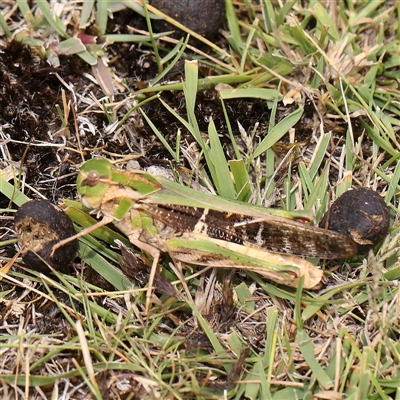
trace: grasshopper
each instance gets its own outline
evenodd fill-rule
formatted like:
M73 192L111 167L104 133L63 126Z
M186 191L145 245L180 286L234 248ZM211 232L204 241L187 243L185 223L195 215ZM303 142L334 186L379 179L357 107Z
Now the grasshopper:
M324 273L308 261L298 256L319 257L328 259L347 258L356 254L356 246L352 239L341 234L282 217L289 214L281 210L274 210L226 199L203 193L162 178L157 178L145 172L120 170L106 159L94 159L84 163L79 172L77 180L77 190L83 205L103 218L98 223L74 236L74 238L87 234L101 226L113 222L117 228L129 238L130 242L153 258L147 300L150 301L152 286L161 251L168 253L173 260L190 264L223 268L236 268L255 272L268 279L287 286L296 287L300 278L304 276L304 288L311 289L319 285ZM70 238L59 243L57 247L64 245Z

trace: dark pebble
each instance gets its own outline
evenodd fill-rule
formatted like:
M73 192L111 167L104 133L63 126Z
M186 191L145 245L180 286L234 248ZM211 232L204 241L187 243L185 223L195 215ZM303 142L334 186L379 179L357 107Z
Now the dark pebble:
M359 255L372 248L384 238L388 231L390 219L389 210L386 204L379 194L367 187L348 191L341 196L334 202L329 210L325 214L319 225L320 227L341 233L350 237L355 241Z
M206 38L211 39L216 35L223 22L225 13L225 1L223 0L150 0L149 3L170 17L176 20L186 27ZM177 28L161 20L154 20L153 25L156 31L160 32L165 31L177 30ZM177 38L187 34L179 31L173 36Z
M45 273L50 271L46 263L58 270L62 270L70 264L76 256L77 252L77 240L72 241L56 250L53 256L50 256L54 245L62 240L74 235L75 231L71 220L62 209L47 200L41 199L27 202L19 208L15 216L14 223L18 238L22 251L22 258L27 267Z

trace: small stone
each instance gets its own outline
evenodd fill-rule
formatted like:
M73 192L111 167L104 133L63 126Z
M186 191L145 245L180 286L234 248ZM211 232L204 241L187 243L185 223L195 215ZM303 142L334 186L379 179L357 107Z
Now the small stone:
M57 270L61 270L69 265L77 255L77 241L74 240L59 248L51 255L54 245L62 240L74 235L75 231L71 220L61 208L44 199L28 201L18 209L15 216L14 223L21 249L22 258L27 267L43 273L49 272L48 264Z
M334 202L329 210L325 214L319 225L320 227L341 233L350 237L354 240L357 246L358 254L362 254L373 247L383 239L388 232L390 219L389 209L380 195L368 187L348 191L341 196Z

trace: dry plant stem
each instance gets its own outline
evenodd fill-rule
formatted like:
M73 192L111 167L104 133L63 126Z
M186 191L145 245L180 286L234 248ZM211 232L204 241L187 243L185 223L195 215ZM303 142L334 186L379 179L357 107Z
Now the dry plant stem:
M22 251L22 249L20 249L12 258L12 259L7 262L4 266L0 268L0 280L2 279L5 274L6 276L8 272L13 265L16 260L20 255Z

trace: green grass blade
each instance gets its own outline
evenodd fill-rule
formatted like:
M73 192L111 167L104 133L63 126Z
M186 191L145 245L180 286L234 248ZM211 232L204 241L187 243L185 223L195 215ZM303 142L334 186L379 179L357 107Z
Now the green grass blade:
M326 207L321 207L321 205L326 205L327 199L328 176L329 168L329 163L324 169L321 174L309 196L307 201L304 207L305 210L309 210L316 209L316 215L318 216L317 220L323 217L321 215L326 209Z
M284 136L289 130L291 128L299 121L303 113L303 109L304 108L300 107L282 120L269 131L267 136L263 140L258 147L254 153L253 157L255 158L263 154L266 150L270 148Z
M2 13L0 11L0 26L1 30L0 31L0 36L4 35L7 39L11 39L12 35L11 31L9 29L6 21ZM3 32L1 32L2 29Z
M228 39L238 53L241 54L242 48L243 47L239 25L233 4L232 0L225 0L226 12L226 16L228 24L229 30L229 35L231 36L231 40Z
M51 10L48 2L44 0L37 0L37 4L46 20L60 36L64 38L68 38L68 34L66 33L64 24L58 16L54 15L53 14Z
M174 49L169 52L167 56L160 60L161 65L167 65L167 67L163 69L161 73L159 74L151 81L150 86L154 86L159 82L164 79L167 74L175 67L177 62L181 59L182 55L185 50L189 40L189 36L184 39L182 38L177 44ZM169 62L171 57L174 57L172 61Z
M96 22L99 29L99 36L103 35L106 31L108 18L108 5L109 1L107 0L97 0L96 3Z
M324 134L319 140L317 144L317 146L315 150L309 167L309 175L312 180L314 180L318 171L320 168L329 144L329 142L331 139L331 134Z
M132 283L118 270L114 267L94 250L87 245L85 245L82 241L78 241L78 251L79 257L83 260L89 265L97 272L106 280L112 285L119 290L126 290L132 287Z
M390 180L385 199L386 204L389 204L396 195L397 194L398 196L399 190L398 192L398 187L400 180L400 162L397 162L393 175Z
M231 176L227 161L214 124L211 118L209 123L208 132L210 143L210 149L208 153L208 158L214 167L211 171L213 180L219 194L220 195L228 199L236 199L236 193L234 185Z
M156 127L151 120L147 115L142 108L138 108L140 112L147 122L152 130L160 141L176 162L179 162L178 155L172 148L162 134Z
M18 206L20 206L30 200L26 195L19 191L12 185L8 182L1 178L1 175L0 177L0 193L2 193L7 197L15 204Z
M230 139L234 150L235 156L238 161L242 157L235 139L230 121L226 108L225 104L222 98L221 99L221 104L223 111L226 124Z
M87 25L93 9L94 4L94 0L84 0L82 3L82 9L79 22L79 27L80 29L84 29Z
M226 99L245 98L259 98L267 101L271 101L277 98L282 98L278 91L274 89L256 88L246 88L226 89L226 88L219 91L221 99L226 100Z
M314 347L310 338L307 334L305 330L298 330L296 337L299 348L308 366L319 383L326 391L331 388L333 383L331 379L320 365L316 359L314 353Z
M236 190L235 189L236 195L236 199L240 201L247 202L251 195L251 191L250 178L244 162L243 160L229 160L229 166L233 176L233 180L235 184Z

